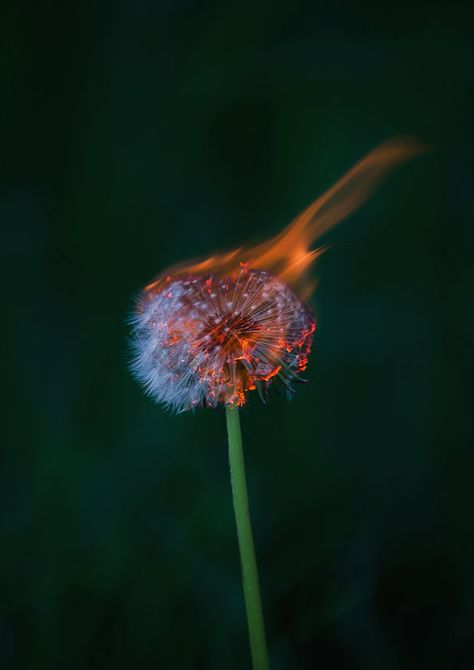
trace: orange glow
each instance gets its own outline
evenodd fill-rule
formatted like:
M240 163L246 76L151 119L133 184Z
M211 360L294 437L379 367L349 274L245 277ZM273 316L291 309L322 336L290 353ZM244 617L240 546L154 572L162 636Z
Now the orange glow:
M313 262L324 252L325 246L314 246L320 237L353 212L366 200L385 176L398 164L422 152L422 147L414 141L398 139L384 143L362 159L327 191L304 210L279 234L267 241L251 247L240 247L224 253L216 253L204 260L186 262L169 268L145 288L137 306L136 321L136 374L156 399L180 410L201 406L215 406L219 403L245 405L247 392L255 389L264 400L268 385L280 382L291 391L293 381L302 381L298 374L306 369L316 326L314 315L305 302L316 286L309 272Z
M253 269L266 270L291 286L301 298L308 299L315 287L315 283L308 275L308 271L313 262L323 253L325 247L311 248L321 236L356 210L371 194L387 174L399 164L421 153L423 149L417 141L406 139L393 139L382 144L362 159L321 196L300 213L282 232L269 240L252 247L240 247L224 253L217 253L204 260L179 264L169 268L155 280L145 287L146 291L161 291L163 281L184 274L210 274L235 278L243 267Z

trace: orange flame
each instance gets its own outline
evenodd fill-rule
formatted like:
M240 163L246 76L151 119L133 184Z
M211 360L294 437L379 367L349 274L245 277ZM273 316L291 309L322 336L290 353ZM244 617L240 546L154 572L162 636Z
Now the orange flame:
M266 242L248 248L240 247L225 253L220 253L198 262L189 262L172 266L146 287L146 291L158 292L167 278L189 273L236 277L243 265L252 269L266 270L292 286L302 298L307 298L314 287L307 279L307 271L315 259L323 253L324 247L311 248L316 241L331 228L355 211L371 194L382 180L397 165L421 153L423 148L418 142L408 139L393 139L382 144L362 159L327 191L304 210L279 234Z

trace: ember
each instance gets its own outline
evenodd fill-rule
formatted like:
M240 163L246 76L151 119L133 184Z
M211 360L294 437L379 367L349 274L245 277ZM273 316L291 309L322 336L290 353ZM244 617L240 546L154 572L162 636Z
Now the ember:
M154 399L180 411L200 406L215 406L220 403L242 405L247 391L257 389L264 399L268 385L278 379L290 392L291 384L306 367L316 322L309 309L284 282L264 271L250 270L244 265L235 281L228 277L189 275L168 279L160 292L147 292L143 295L135 321L135 349L137 356L134 365L135 374L144 384Z

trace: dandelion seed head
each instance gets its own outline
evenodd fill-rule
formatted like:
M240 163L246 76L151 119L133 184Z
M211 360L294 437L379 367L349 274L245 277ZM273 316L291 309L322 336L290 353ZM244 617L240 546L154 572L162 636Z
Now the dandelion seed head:
M245 405L247 393L257 389L265 399L268 386L278 380L291 392L293 382L306 367L315 328L315 320L310 310L284 282L266 271L250 269L244 265L236 278L207 275L186 274L168 277L155 287L141 294L132 321L133 372L154 400L178 411L206 406L215 407L220 404Z
M214 407L220 404L243 405L249 391L257 390L265 400L268 386L281 383L289 389L306 366L316 321L304 302L314 290L315 283L308 273L314 262L324 252L325 246L313 246L316 241L363 203L392 168L422 151L421 145L414 140L399 138L383 143L358 162L327 191L300 213L287 227L274 237L251 247L240 247L223 253L217 252L203 260L186 262L173 266L145 287L139 299L132 321L133 372L154 399L178 411L204 406Z

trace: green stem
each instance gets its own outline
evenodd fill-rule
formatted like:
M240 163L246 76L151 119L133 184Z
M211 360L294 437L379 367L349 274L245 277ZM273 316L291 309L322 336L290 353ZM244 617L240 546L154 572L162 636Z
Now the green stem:
M267 654L264 623L262 611L259 582L250 517L249 510L239 413L238 407L226 406L226 413L231 481L241 563L243 588L247 615L253 670L268 670L269 666Z

